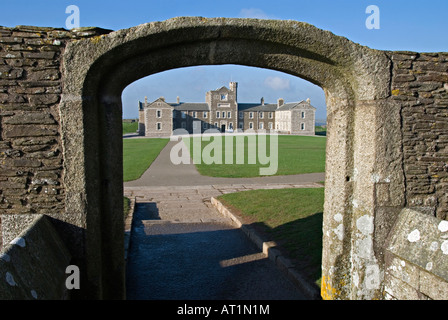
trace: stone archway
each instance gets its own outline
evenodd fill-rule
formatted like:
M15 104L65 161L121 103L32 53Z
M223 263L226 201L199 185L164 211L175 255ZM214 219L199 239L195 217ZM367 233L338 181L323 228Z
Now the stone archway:
M384 221L376 218L379 193L393 194L391 206L403 206L404 183L402 171L393 166L382 165L390 160L386 157L379 159L376 155L390 153L398 142L393 139L386 139L382 129L384 123L399 123L399 110L386 99L390 96L390 61L384 52L373 50L307 24L293 21L274 21L250 19L197 18L177 18L161 22L150 23L100 36L71 42L67 45L63 58L63 92L60 108L65 173L64 178L66 201L65 219L85 230L76 257L83 270L83 296L90 298L120 298L124 296L124 270L122 228L122 193L121 93L126 86L137 79L162 71L181 67L201 65L234 64L266 68L285 72L302 78L322 87L326 95L329 134L327 142L326 187L324 217L323 278L322 295L326 298L351 299L381 298L383 265L380 249L382 244L375 240L374 226ZM399 151L392 151L393 157L400 158ZM392 223L385 226L385 234Z

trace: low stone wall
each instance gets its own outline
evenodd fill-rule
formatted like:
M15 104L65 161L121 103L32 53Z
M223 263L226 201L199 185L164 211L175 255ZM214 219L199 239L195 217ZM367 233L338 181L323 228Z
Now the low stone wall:
M448 221L440 220L432 216L410 209L403 209L399 216L398 220L392 231L386 250L385 287L385 299L427 299L448 300L448 271L447 267L448 253Z
M65 272L68 265L70 264L71 256L68 250L54 228L48 217L41 215L36 215L30 226L8 244L0 254L0 300L6 300L43 299L45 300L68 299L69 297L65 284L66 279L68 275Z

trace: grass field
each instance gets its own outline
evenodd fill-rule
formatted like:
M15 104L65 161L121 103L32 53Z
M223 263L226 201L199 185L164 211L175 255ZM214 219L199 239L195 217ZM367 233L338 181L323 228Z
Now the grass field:
M288 257L293 260L298 268L306 273L310 279L320 286L321 276L322 244L322 228L324 193L324 188L311 188L309 189L291 189L257 190L247 191L222 195L218 199L241 217L245 223L255 226L271 240L276 242L286 249Z
M142 138L140 139L123 139L123 180L124 182L138 179L147 169L157 157L161 151L169 141L169 139L149 138Z
M122 128L123 134L131 133L135 133L137 131L138 127L138 122L124 122L123 120L122 124Z
M288 175L319 172L325 172L325 151L326 137L294 136L279 135L278 138L278 169L275 175ZM222 164L217 164L209 165L204 163L196 164L198 171L203 175L217 177L256 177L260 175L259 169L262 167L268 167L270 164L262 165L257 157L257 163L253 164L248 164L248 150L254 144L250 144L246 136L244 142L239 140L234 136L233 139L233 164L225 164L225 143L222 143ZM184 138L185 143L189 146L191 155L193 155L193 146L192 139L196 139L195 143L202 143L202 151L207 150L207 145L211 144L214 138L212 137L210 141L199 141L201 138ZM236 164L236 150L242 146L244 150L245 157L244 164ZM267 141L268 158L270 156L269 151L270 149L269 144L270 140L268 134Z
M123 211L124 217L125 219L128 215L130 210L130 202L131 202L129 198L124 196L123 197Z

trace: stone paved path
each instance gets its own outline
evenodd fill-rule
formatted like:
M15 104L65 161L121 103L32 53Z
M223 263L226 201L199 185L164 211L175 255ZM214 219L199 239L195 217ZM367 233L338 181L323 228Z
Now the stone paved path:
M187 222L191 223L200 222L229 222L228 218L223 217L211 204L210 197L216 197L223 194L235 192L259 189L298 188L309 188L322 187L322 185L317 183L305 183L301 184L273 184L269 185L261 184L242 185L244 184L218 185L188 186L138 187L125 187L125 196L136 199L136 203L145 203L153 207L154 213L160 220L178 222Z
M280 300L301 300L306 299L302 291L297 288L245 235L240 229L226 222L177 223L171 221L159 220L154 206L150 204L139 204L135 213L127 269L127 300L135 300Z
M304 295L288 281L282 275L266 257L252 247L250 241L238 230L230 219L220 214L211 204L211 197L216 197L222 194L256 189L301 188L323 187L317 182L325 180L323 173L282 177L272 177L235 179L204 177L199 174L193 164L174 166L169 159L169 152L173 143L169 143L139 180L124 183L125 196L136 199L136 213L131 239L131 248L129 253L127 282L128 299L215 299L305 299ZM221 265L227 261L239 268L226 268ZM220 252L230 260L222 257L217 265L217 256ZM189 274L188 279L181 275ZM161 282L156 279L166 279Z

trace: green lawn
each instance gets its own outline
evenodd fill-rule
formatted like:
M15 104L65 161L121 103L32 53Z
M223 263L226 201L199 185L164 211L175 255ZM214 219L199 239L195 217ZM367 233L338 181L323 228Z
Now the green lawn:
M123 210L124 218L126 219L127 215L128 216L130 209L130 202L131 202L129 198L124 196L123 197Z
M322 251L322 227L324 195L324 188L317 188L301 189L292 189L256 190L221 195L218 199L240 216L246 224L251 224L256 227L272 241L276 241L286 250L287 254L295 263L298 268L306 273L310 279L320 287Z
M157 157L161 151L169 141L169 139L153 138L141 138L137 139L123 139L123 181L130 181L138 179L149 167L151 164Z
M327 129L325 125L325 127L321 126L316 126L315 129L315 134L317 135L326 136L327 132Z
M123 134L132 133L136 133L136 132L138 128L138 122L136 121L134 122L122 122L122 128Z
M319 172L325 172L325 152L326 138L322 137L298 136L294 136L278 135L278 169L275 175L288 175ZM225 155L225 144L223 139L221 164L215 164L210 165L205 163L200 159L202 163L196 165L199 172L203 175L217 177L255 177L260 176L259 168L270 167L269 161L267 164L261 164L259 160L258 151L255 152L257 160L255 164L249 164L248 157L248 150L258 144L249 141L247 135L243 141L235 136L233 136L233 164L226 164ZM214 147L206 147L210 144L217 146L214 141L214 136L208 141L200 141L200 138L193 138L198 145L202 144L202 151L201 155L208 154L214 156L214 152L208 152ZM242 146L244 149L244 164L236 164L236 150ZM183 138L188 147L193 158L193 147L192 138ZM269 160L270 140L268 134L267 139L267 156Z

